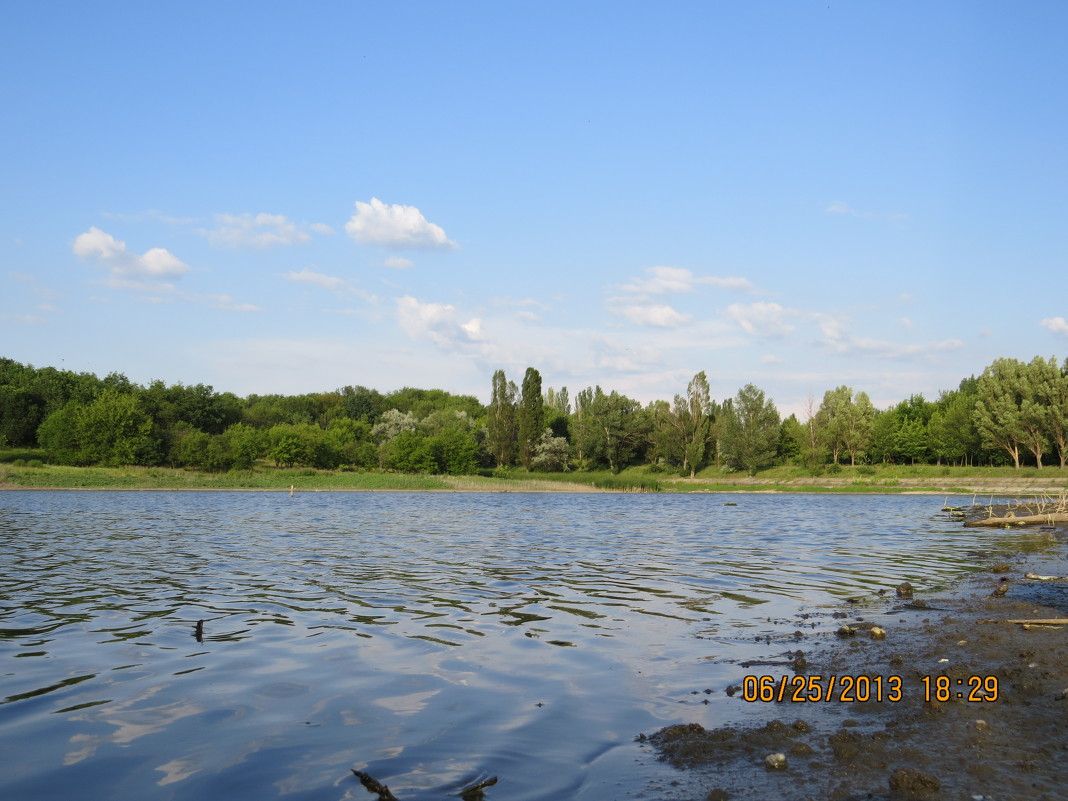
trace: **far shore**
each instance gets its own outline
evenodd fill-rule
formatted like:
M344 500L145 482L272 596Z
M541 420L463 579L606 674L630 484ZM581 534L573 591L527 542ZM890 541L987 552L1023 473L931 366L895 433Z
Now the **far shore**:
M1060 470L1031 471L1031 475L1005 475L997 469L950 470L948 475L933 475L933 469L912 476L902 467L814 476L771 471L756 476L728 475L700 475L694 478L626 471L616 476L606 473L568 473L549 476L519 472L502 476L446 476L330 471L263 469L238 473L214 474L162 468L20 467L0 463L0 491L169 491L222 492L382 492L585 493L630 492L747 494L906 494L1003 497L1064 496L1068 490L1068 476Z

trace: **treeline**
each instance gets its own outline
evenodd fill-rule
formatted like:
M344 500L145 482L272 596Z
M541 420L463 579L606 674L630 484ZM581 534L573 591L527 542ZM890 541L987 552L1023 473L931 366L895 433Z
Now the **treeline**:
M886 410L876 410L867 395L842 385L809 402L802 422L795 414L782 420L773 402L757 387L747 384L733 398L713 401L705 372L695 375L682 395L644 405L617 392L589 386L571 397L567 389L543 388L539 371L528 367L519 386L500 370L493 375L490 404L484 407L476 397L410 387L386 394L359 385L298 396L217 394L211 386L155 383L142 387L116 372L105 377L26 365L0 358L0 446L40 447L52 463L72 465L161 465L215 471L247 469L263 461L286 467L461 474L520 466L530 471L619 470L632 464L689 476L707 467L750 472L782 463L802 464L817 472L835 464L911 463L1064 466L1068 453L1068 363L1037 357L1028 363L1002 358L932 402L916 394Z

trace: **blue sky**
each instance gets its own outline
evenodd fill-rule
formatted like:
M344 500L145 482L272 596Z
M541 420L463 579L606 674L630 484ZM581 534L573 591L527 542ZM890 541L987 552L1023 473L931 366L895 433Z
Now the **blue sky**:
M488 399L492 373L501 367L518 382L528 364L540 369L545 385L616 389L643 401L674 396L702 369L720 400L753 382L789 414L841 383L867 392L880 408L919 392L932 399L1000 357L1068 356L1068 47L1068 4L1057 2L798 2L309 3L6 3L0 15L0 355L37 365L212 386L237 393L304 393L360 383L386 392L403 386L436 387Z

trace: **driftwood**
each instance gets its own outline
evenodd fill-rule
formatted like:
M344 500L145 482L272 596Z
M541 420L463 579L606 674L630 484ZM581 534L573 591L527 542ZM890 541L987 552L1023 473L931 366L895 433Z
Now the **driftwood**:
M371 793L375 793L379 796L379 801L399 801L386 785L382 784L366 773L352 769L352 772L358 777L365 788Z
M377 794L379 801L399 801L389 788L375 779L367 773L353 769L351 770L359 779L368 792ZM498 783L498 777L493 777L477 783L461 791L459 795L462 801L482 801L484 797L484 789Z
M1001 622L1014 624L1029 625L1061 626L1068 625L1068 618L1051 618L1047 619L1008 619L1004 620L992 619L986 619L978 621L981 623L999 623Z
M1068 523L1068 513L1062 512L1053 512L1042 514L1023 515L1017 516L1013 515L998 517L980 518L963 522L966 527L987 527L1039 525L1055 523Z
M1028 572L1024 574L1024 579L1035 581L1041 581L1045 582L1054 581L1068 581L1068 576L1053 576L1041 575Z

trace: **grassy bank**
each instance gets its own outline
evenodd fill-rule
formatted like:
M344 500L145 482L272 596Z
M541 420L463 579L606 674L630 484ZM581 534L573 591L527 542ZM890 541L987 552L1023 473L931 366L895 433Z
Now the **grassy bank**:
M1068 471L977 467L895 466L828 467L818 472L795 466L781 466L749 476L710 466L692 479L643 467L627 469L616 475L606 471L576 471L564 473L528 473L522 470L494 471L475 476L441 476L278 468L262 464L253 470L212 473L156 467L67 467L47 464L43 451L8 449L0 452L0 488L219 490L276 490L323 491L469 491L524 492L537 491L710 492L799 492L884 493L925 492L955 494L993 493L998 494L1058 493L1068 488Z

